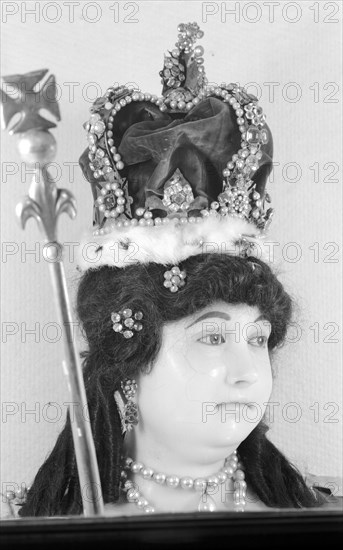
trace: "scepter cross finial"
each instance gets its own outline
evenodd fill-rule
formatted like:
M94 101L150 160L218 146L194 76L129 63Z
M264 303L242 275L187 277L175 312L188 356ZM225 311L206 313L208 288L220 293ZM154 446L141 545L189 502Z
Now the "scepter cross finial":
M39 91L35 91L34 88L44 77L47 73L49 69L43 69L20 75L14 75L3 77L3 80L7 85L12 86L17 96L16 98L11 97L0 88L0 98L2 105L3 125L7 129L15 114L20 113L20 119L9 131L10 134L22 133L32 129L39 129L46 130L56 127L56 124L42 117L39 113L40 109L45 109L51 113L58 121L61 119L59 108L57 101L57 91L55 78L53 74L47 79Z

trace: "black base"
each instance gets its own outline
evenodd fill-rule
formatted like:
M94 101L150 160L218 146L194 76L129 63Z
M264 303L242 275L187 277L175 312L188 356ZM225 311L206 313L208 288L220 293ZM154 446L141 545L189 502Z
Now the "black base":
M109 549L114 550L125 548L176 548L198 549L207 545L209 550L229 548L237 550L246 549L253 550L271 548L291 550L291 546L311 545L336 543L343 537L343 511L331 511L325 514L301 511L291 512L246 513L242 515L223 513L209 514L196 514L140 516L124 518L85 518L81 517L64 519L32 519L8 520L0 523L2 548L26 548L33 549L73 547L73 549L81 549L98 544L99 550Z

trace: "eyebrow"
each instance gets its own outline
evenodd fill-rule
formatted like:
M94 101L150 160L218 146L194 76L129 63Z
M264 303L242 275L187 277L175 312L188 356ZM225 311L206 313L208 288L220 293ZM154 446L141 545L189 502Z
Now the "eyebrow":
M187 329L199 322L202 321L207 318L212 318L216 317L218 318L222 318L226 320L231 320L231 317L227 313L219 311L212 311L203 314L189 325L185 328ZM254 323L261 320L265 320L269 322L270 322L265 315L262 314L253 321Z

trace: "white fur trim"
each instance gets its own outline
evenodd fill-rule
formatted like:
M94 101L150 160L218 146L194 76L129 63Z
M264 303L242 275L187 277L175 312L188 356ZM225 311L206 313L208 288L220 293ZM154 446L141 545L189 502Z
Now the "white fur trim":
M141 226L115 227L109 232L97 235L89 234L82 239L78 262L79 269L83 271L105 265L109 266L122 267L135 263L141 263L145 264L153 262L165 265L171 264L176 265L189 257L203 253L226 253L234 255L239 255L242 249L234 243L243 236L256 244L255 251L252 255L265 260L261 240L263 236L253 224L239 218L210 216L197 223L180 224L178 219L171 219L169 223L155 226Z

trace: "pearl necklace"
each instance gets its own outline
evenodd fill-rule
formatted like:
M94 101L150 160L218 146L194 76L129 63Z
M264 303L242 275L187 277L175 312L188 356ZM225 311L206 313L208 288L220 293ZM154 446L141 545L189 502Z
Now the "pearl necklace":
M126 495L127 501L131 503L135 503L139 509L146 513L154 513L155 509L141 493L136 483L129 479L126 471L141 475L145 479L149 479L160 485L165 485L174 489L179 488L187 490L193 489L198 492L201 492L201 496L198 506L198 512L211 512L216 510L215 500L207 493L209 488L214 489L229 479L233 479L234 483L234 490L233 494L234 510L243 512L246 504L245 499L247 487L245 480L245 475L241 464L238 460L237 452L235 450L230 456L225 459L224 466L215 474L208 477L194 479L189 476L180 478L174 475L167 475L163 473L156 472L152 469L139 462L136 462L129 458L124 459L124 466L121 475L123 483L122 488Z

